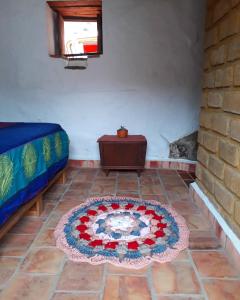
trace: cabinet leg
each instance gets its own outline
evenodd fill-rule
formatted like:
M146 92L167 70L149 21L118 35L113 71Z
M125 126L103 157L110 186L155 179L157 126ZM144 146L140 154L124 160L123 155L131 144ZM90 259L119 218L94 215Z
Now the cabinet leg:
M110 170L106 170L108 169L104 170L104 171L107 177L109 174Z
M142 170L137 170L138 177L142 176L141 175Z

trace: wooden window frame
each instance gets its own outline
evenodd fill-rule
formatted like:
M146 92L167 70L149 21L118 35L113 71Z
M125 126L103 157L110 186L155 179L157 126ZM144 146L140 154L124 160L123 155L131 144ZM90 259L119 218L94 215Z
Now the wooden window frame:
M81 0L77 1L46 1L47 8L48 28L49 56L52 57L61 58L65 58L65 59L69 56L80 56L97 57L103 54L103 42L102 19L102 0ZM64 21L80 21L79 22L88 20L97 22L98 36L98 51L91 53L65 54L64 35Z

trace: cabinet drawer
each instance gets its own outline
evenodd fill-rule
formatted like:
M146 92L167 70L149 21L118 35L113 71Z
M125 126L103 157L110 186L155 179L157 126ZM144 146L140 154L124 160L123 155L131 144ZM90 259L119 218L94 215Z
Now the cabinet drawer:
M129 167L140 166L144 167L145 163L146 145L143 143L99 143L100 149L101 166L114 166L118 167L129 166Z

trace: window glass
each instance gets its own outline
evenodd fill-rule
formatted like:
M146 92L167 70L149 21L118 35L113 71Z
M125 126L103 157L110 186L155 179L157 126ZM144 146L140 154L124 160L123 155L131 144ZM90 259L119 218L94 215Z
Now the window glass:
M84 53L82 54L94 53L98 52L98 35L97 22L93 21L64 21L64 39L65 53L68 54L77 54Z

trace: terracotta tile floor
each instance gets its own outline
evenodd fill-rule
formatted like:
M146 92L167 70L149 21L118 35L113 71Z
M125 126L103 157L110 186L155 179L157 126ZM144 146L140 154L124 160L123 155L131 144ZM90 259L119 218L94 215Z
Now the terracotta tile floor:
M206 299L213 300L240 300L240 272L232 265L231 260L221 248L218 240L211 230L211 226L188 196L188 184L194 180L194 174L167 170L146 170L139 179L134 172L111 172L107 178L102 171L95 169L69 169L67 175L67 182L64 186L56 184L44 197L45 208L41 217L24 217L0 243L0 300L7 300L98 300L143 300L141 299L166 300ZM128 270L110 265L93 266L85 263L79 264L68 261L64 253L56 248L53 236L53 231L61 216L71 208L79 204L88 196L99 196L103 195L125 195L147 199L153 199L173 206L187 221L190 231L190 248L184 251L171 263L163 264L154 263L140 270Z

